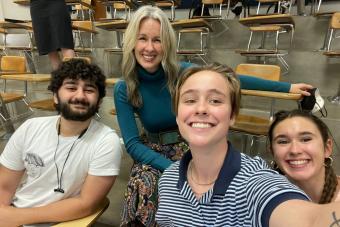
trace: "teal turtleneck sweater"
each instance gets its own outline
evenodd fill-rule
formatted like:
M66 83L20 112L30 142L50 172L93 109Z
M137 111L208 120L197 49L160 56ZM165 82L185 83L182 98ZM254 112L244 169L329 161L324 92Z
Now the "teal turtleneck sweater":
M150 133L156 133L177 128L174 112L172 112L171 97L167 88L166 79L163 68L158 69L155 73L150 74L138 65L137 69L139 84L138 89L143 101L143 106L140 108L134 108L127 100L126 85L125 81L119 81L114 88L114 99L118 122L125 145L127 151L136 162L140 162L144 164L148 164L159 170L164 171L173 162L143 144L140 138L140 134L136 124L135 113L137 113L141 122L143 127ZM289 92L290 87L289 83L264 80L254 77L242 75L238 75L241 83L241 88L252 90L264 90L284 92ZM193 65L190 63L181 63L181 71Z

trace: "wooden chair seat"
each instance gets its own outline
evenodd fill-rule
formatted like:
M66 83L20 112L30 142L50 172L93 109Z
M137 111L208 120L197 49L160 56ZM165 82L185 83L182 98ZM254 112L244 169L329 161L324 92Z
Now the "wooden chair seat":
M16 93L12 93L6 92L5 93L1 93L2 98L5 104L6 104L14 102L25 99L23 94Z
M42 110L51 111L56 111L54 104L54 102L53 98L51 98L49 99L39 100L30 102L29 105L29 107Z
M335 11L331 11L327 12L319 12L314 14L314 17L330 17L335 13L337 12Z
M205 52L202 50L197 49L193 49L191 50L177 50L176 54L177 53L179 55L198 55L200 54L205 55Z
M51 226L53 227L89 227L93 225L96 221L104 212L108 207L110 203L109 199L107 198L105 198L105 199L99 206L96 211L92 214L83 218L78 219L64 222Z
M280 51L279 50L275 50L271 49L270 50L264 49L253 49L251 50L235 50L235 52L240 54L244 56L251 56L268 55L276 55L280 53Z
M205 19L201 18L196 18L194 19L181 19L174 21L171 23L173 27L173 28L177 29L194 28L201 27L205 27L209 29L209 31L211 31L213 30L211 26Z
M112 20L114 21L104 22L96 23L96 27L99 28L110 31L114 31L118 29L126 29L129 22L126 20Z
M83 47L78 47L74 48L74 51L78 53L91 53L92 52L92 48L87 47L81 48Z
M336 50L338 51L329 51L323 52L323 55L330 57L340 57L340 50Z
M243 18L239 19L239 22L243 25L248 27L261 25L270 24L291 24L295 26L295 23L292 16L288 14L273 14L275 15L270 15L258 16Z
M106 48L105 47L104 52L111 53L115 53L122 54L123 52L124 51L120 48Z
M282 30L282 27L277 25L265 25L261 26L257 26L249 27L250 31L257 32L271 32L278 31Z

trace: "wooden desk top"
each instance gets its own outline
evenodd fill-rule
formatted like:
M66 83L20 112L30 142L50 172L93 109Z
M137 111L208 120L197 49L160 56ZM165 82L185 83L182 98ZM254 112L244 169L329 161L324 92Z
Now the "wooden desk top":
M92 33L97 34L99 33L95 30L95 28L92 23L91 21L72 21L72 29L78 30L80 31Z
M26 81L33 82L47 82L51 80L51 75L49 74L7 74L5 75L1 75L0 77L1 79L10 80Z
M247 27L260 25L269 24L291 24L295 25L294 21L292 16L288 14L277 14L273 15L255 16L253 16L239 19L239 22L243 25L247 26Z
M200 18L195 18L197 19L182 19L171 22L172 26L176 29L190 28L197 27L206 27L211 31L213 30L209 23L204 19Z
M16 23L5 21L0 21L0 28L7 29L20 29L31 30L32 28L32 24L31 22L23 23Z
M5 75L0 75L0 79L11 80L25 81L34 82L47 82L51 80L51 74L7 74ZM118 78L107 78L106 80L106 84L109 85L114 85L120 80L122 79Z
M264 97L280 99L291 100L299 100L303 97L302 96L301 94L291 93L277 92L265 91L251 90L241 89L241 94L243 95L247 95Z
M126 4L129 8L133 9L137 9L138 5L134 4L129 0L119 0L121 1L117 0L98 0L98 3L99 1L102 5L107 6L111 6L116 2L122 2Z
M129 22L126 20L112 20L114 21L102 22L96 23L95 27L110 31L112 31L120 29L126 29L128 25Z
M88 3L84 2L81 0L65 0L66 4L69 5L80 4L91 9L93 9L93 6L89 5ZM20 5L30 5L30 0L14 0L13 2Z

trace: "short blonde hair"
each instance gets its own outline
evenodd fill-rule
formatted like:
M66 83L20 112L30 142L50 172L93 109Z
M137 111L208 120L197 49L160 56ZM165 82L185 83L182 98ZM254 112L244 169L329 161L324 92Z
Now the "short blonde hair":
M233 70L229 67L225 65L217 63L213 63L205 66L197 67L192 67L185 70L178 80L175 89L175 93L172 101L173 105L173 109L177 117L178 114L178 108L180 95L180 91L183 85L188 78L194 74L203 71L210 71L218 73L222 76L228 81L230 94L230 101L232 110L231 113L231 118L236 118L239 112L241 96L240 83Z

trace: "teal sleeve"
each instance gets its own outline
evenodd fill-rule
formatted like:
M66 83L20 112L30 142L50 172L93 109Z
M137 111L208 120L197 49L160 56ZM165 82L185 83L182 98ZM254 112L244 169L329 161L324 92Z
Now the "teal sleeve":
M289 93L289 92L291 85L290 83L278 81L274 81L258 78L253 76L243 75L237 75L239 78L241 86L241 89L254 90L272 91L277 92L284 92Z
M150 165L158 170L163 171L172 164L172 161L166 158L143 144L141 140L139 135L139 131L136 123L133 106L127 101L126 89L126 85L124 81L119 81L114 88L114 101L117 114L118 123L120 128L121 134L123 138L126 150L133 159L137 162Z

